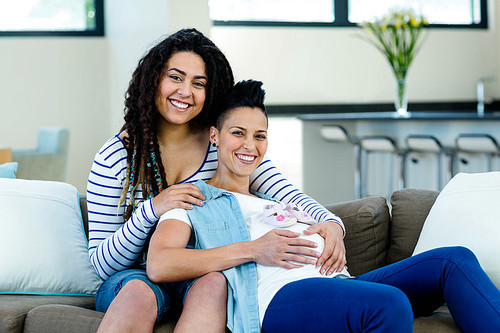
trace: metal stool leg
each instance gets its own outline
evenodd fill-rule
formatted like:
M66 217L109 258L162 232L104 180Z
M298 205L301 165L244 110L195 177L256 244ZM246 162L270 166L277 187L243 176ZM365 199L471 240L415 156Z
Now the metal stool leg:
M356 199L360 199L362 198L361 179L361 149L360 147L357 143L355 146L354 144L355 156L355 166L356 164L355 171L354 179L355 191L355 197Z
M346 129L339 125L323 125L320 130L320 133L323 139L327 141L334 142L347 142L352 144L354 148L355 163L354 182L354 186L355 198L359 200L362 196L361 179L361 150L359 145L359 141L357 138L350 136Z
M448 174L451 173L450 169L443 170L443 158L446 158L446 150L441 144L434 136L428 135L410 135L406 138L406 142L408 149L408 154L412 154L413 157L416 154L432 154L436 159L437 168L436 173L436 179L437 189L441 190L444 185L442 179L442 173L445 172L448 178Z
M391 138L386 136L367 136L360 138L359 143L361 151L360 155L360 196L363 197L369 194L366 191L368 184L368 174L370 170L369 165L369 156L372 154L377 152L382 153L388 153L392 155L391 170L390 168L389 181L390 187L389 196L394 190L394 166L397 165L399 170L397 174L398 184L398 188L402 188L405 182L404 178L405 172L404 164L405 152L397 148L395 141Z

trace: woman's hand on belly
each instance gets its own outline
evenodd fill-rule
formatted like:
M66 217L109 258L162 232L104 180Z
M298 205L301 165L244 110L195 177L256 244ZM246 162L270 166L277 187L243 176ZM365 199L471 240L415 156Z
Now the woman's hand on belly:
M347 264L345 247L343 240L343 229L337 222L327 222L325 223L316 223L304 231L304 235L310 235L316 233L323 237L325 240L325 244L323 252L317 261L316 266L321 266L320 272L323 274L330 275L335 272L341 272Z
M300 267L304 264L316 264L317 260L321 254L313 249L317 247L316 243L299 237L300 233L294 232L289 230L273 229L262 236L250 242L253 255L254 261L261 265L281 267L289 269ZM291 261L296 263L291 263Z

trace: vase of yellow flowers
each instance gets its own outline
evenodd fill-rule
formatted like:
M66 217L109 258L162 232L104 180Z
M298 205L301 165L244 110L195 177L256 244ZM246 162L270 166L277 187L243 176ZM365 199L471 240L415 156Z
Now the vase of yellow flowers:
M407 87L406 82L408 70L421 44L420 38L423 27L428 24L426 19L422 16L418 16L411 10L391 10L387 15L372 22L365 22L360 25L370 37L366 39L380 51L385 56L391 67L395 78L395 103L396 115L400 117L408 117Z

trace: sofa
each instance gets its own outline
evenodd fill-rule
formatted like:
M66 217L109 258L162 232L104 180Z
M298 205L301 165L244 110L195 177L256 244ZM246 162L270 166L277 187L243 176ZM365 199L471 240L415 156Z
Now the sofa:
M328 205L327 208L342 218L346 229L345 243L349 270L355 276L405 258L411 255L416 244L425 219L439 192L424 190L403 189L393 193L390 204L383 197L372 197ZM84 296L58 296L38 295L0 294L0 332L51 332L95 332L104 314L94 310L94 297ZM429 317L417 318L414 324L414 332L460 332L446 308L442 307ZM172 332L177 318L156 325L154 332ZM85 195L79 198L86 233L88 234L86 200Z
M65 181L67 176L70 133L69 129L61 127L39 127L37 137L37 147L29 149L12 149L12 161L17 162L19 166L16 173L16 177L23 179L42 180Z

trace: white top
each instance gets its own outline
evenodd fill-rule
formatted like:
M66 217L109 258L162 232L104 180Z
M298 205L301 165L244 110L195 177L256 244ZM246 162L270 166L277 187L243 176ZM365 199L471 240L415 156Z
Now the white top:
M299 268L291 269L287 269L279 267L273 267L257 264L258 291L257 289L260 321L261 325L267 308L275 294L285 285L291 282L306 278L317 277L331 278L340 274L350 276L345 267L342 273L334 273L329 276L321 275L319 272L320 267L316 268L315 265L305 265ZM271 225L264 222L263 211L264 206L268 204L275 204L275 202L255 197L232 192L238 201L248 229L249 235L251 240L255 240L275 228ZM174 209L167 212L160 217L159 223L167 219L176 219L186 223L191 227L191 223L185 209ZM302 235L298 237L313 241L319 245L315 250L322 254L324 247L324 238L317 234L309 235ZM297 223L289 227L283 229L301 233L310 226L302 223Z

